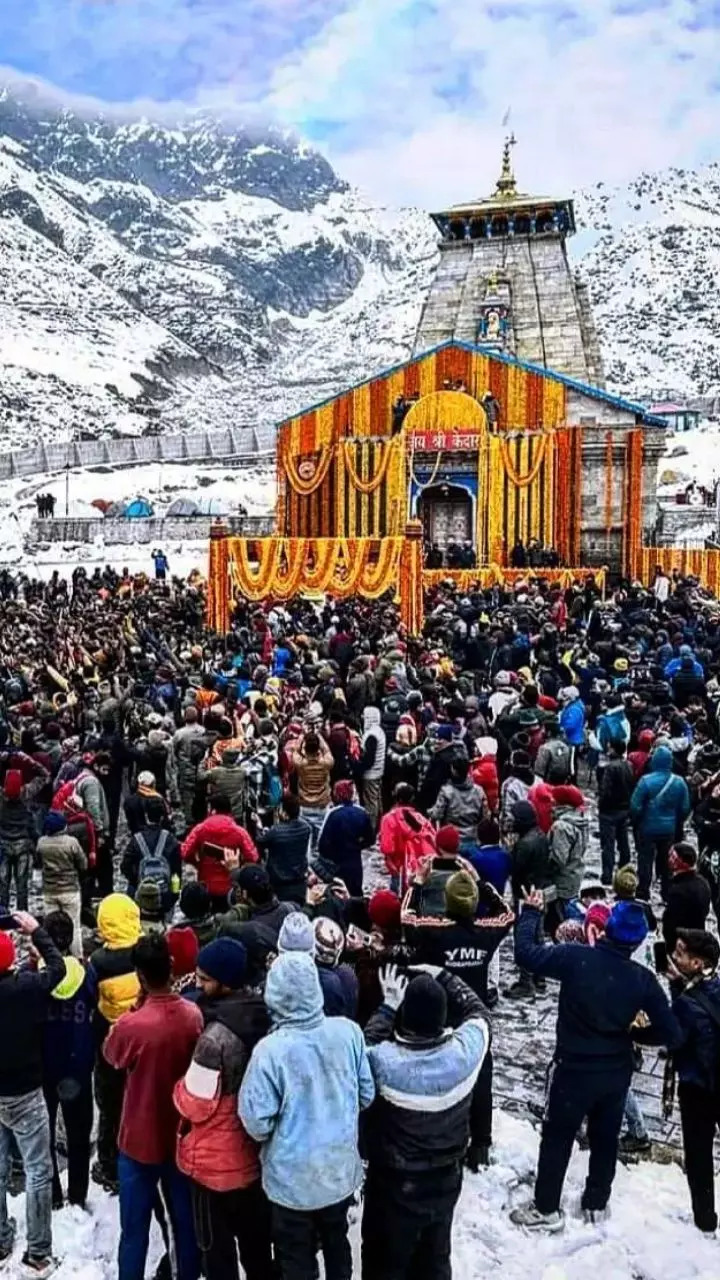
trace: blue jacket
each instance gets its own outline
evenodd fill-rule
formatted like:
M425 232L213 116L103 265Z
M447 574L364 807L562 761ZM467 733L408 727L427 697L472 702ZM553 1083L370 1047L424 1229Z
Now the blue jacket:
M716 1093L720 1060L720 1030L690 991L686 990L673 982L673 1011L684 1033L684 1043L672 1055L679 1082L691 1084ZM702 980L698 988L713 1006L717 1015L720 1019L720 979L716 976Z
M61 1080L72 1080L89 1087L93 1071L96 1041L93 1026L95 1001L85 968L75 957L65 957L65 976L53 990L49 1003L43 1041L43 1082L56 1086Z
M631 797L630 808L631 817L641 835L652 838L676 838L678 829L690 812L690 797L686 781L672 772L672 754L668 747L660 746L651 754L649 771L639 780Z
M704 670L701 664L698 662L689 646L683 644L679 652L679 656L672 659L664 668L664 676L666 680L670 680L674 676L682 669L682 662L685 657L690 657L694 660L692 670L694 675L704 679Z
M559 717L559 722L568 743L573 746L581 746L584 741L585 720L586 716L585 707L580 699L576 699L563 707Z
M501 895L505 892L512 868L512 859L510 853L501 845L484 845L464 849L463 854L471 863L481 879L488 881Z
M374 1100L375 1090L361 1029L343 1017L327 1018L323 1012L323 996L315 963L310 955L294 952L281 954L269 970L264 999L274 1021L274 1030L255 1047L239 1093L238 1114L249 1135L262 1144L262 1182L270 1202L298 1211L312 1211L336 1204L352 1196L362 1183L362 1166L358 1152L359 1114Z
M557 979L561 982L558 1006L556 1060L566 1065L587 1071L609 1071L626 1068L630 1073L633 1059L633 1038L646 1043L662 1043L673 1049L682 1042L683 1035L654 973L630 959L630 950L603 939L593 947L577 943L546 945L536 940L543 916L536 910L524 907L516 929L515 959L518 966L535 974ZM640 1009L648 1015L651 1025L643 1034L630 1027Z
M609 710L598 718L597 727L597 736L602 750L606 750L609 744L613 742L617 743L621 741L627 745L630 740L631 732L629 723L623 705Z

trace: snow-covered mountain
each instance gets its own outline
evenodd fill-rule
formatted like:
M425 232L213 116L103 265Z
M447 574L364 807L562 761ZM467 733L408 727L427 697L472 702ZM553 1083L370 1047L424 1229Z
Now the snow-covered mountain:
M407 356L436 259L435 229L425 212L380 208L346 186L322 157L282 131L250 132L195 114L176 126L93 118L23 102L6 91L0 98L0 426L3 445L21 443L31 433L45 437L245 424L276 419ZM627 391L709 393L718 383L717 263L720 256L719 170L711 166L706 172L644 178L627 191L597 189L578 201L585 229L577 239L581 265L589 277L612 385Z
M644 174L626 187L611 189L601 183L579 196L576 206L580 233L570 245L589 284L610 386L649 398L665 398L666 394L712 399L720 393L720 165L715 163L696 170L671 169L657 174Z

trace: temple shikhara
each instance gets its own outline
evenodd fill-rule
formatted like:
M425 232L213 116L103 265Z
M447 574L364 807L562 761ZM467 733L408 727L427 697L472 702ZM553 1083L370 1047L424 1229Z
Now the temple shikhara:
M601 358L586 288L572 275L565 243L576 227L572 199L533 197L517 190L508 139L495 192L432 215L441 237L439 265L419 322L412 355L404 364L379 374L283 422L277 427L277 535L253 542L216 533L211 550L210 620L222 630L235 589L250 599L287 598L299 592L378 596L394 588L410 630L421 624L423 587L437 577L457 577L463 588L526 572L512 567L531 548L530 562L562 582L586 572L636 575L642 568L643 546L655 524L657 469L665 444L666 423L638 405L605 391Z

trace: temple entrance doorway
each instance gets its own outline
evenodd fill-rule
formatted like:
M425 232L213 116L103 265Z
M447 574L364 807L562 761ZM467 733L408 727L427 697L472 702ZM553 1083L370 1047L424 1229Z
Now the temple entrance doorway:
M461 486L443 483L427 487L422 493L418 501L418 516L423 525L425 543L431 545L436 543L444 553L449 542L463 544L467 539L474 543L472 513L472 500L468 491Z

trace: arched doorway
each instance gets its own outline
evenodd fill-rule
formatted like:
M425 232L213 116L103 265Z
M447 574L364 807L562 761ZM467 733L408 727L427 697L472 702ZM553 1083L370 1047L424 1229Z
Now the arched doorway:
M423 523L424 537L426 544L437 544L444 552L449 542L462 543L466 540L474 542L472 517L473 507L471 495L464 487L448 483L438 483L424 489L418 500L417 509L418 517Z

